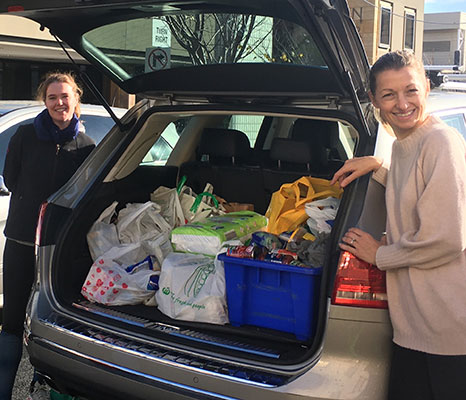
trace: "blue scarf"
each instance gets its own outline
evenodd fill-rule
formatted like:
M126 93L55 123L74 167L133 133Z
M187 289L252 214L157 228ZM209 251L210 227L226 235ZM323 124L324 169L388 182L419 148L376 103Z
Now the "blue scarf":
M76 138L79 132L79 120L75 114L74 114L68 127L62 130L54 123L47 109L38 114L34 120L34 127L38 138L43 141L52 142L56 144L62 145Z

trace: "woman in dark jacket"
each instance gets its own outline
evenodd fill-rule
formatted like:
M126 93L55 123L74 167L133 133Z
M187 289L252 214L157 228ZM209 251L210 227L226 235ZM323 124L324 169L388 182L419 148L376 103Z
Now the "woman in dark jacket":
M69 179L95 146L94 141L84 133L84 128L79 120L81 91L71 74L53 73L48 75L38 88L38 98L45 103L46 109L36 117L33 124L21 126L10 140L4 168L4 182L12 194L5 230L6 241L3 258L4 280L3 279L4 292L3 326L0 336L0 400L10 400L16 372L22 355L22 339L25 310L35 275L35 259L34 246L35 232L40 205Z

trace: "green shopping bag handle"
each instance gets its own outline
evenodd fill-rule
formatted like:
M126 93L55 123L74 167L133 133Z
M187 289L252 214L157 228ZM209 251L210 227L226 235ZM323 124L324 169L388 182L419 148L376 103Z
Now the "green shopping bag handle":
M179 196L180 194L182 189L187 180L187 178L185 174L180 180L180 181L177 186L177 192Z
M205 196L207 197L211 197L213 200L215 208L217 208L218 210L219 205L218 201L215 197L214 195L209 192L203 192L196 196L195 200L193 204L190 209L190 211L194 213L197 212L197 208L198 209L203 197Z

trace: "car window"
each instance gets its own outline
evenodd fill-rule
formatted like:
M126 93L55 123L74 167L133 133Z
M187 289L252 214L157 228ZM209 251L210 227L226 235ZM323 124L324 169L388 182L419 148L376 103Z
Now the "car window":
M345 124L339 123L339 139L341 144L340 147L343 150L344 156L340 153L341 159L345 160L353 158L354 154L354 150L356 146L357 141L357 137L355 132L350 126Z
M167 142L164 138L160 137L157 141L151 148L142 161L141 164L144 165L150 164L151 165L165 165L166 162L170 154L173 149Z
M167 125L162 134L142 160L140 165L165 165L170 155L178 140L186 121L187 120L183 118L173 123L173 122Z
M259 131L264 119L264 116L246 115L233 115L229 121L228 126L229 129L235 129L245 133L249 139L250 145L253 148L258 135Z
M13 125L2 132L0 132L0 175L3 175L3 171L4 167L6 154L9 142L11 138L17 130L21 125L29 124L33 122L34 118L30 118L14 125Z
M80 118L86 130L86 134L94 139L97 145L99 143L115 124L110 116L82 114Z
M456 129L466 138L466 126L465 117L463 113L457 113L459 114L455 114L440 116L441 119L450 126Z
M276 17L244 14L213 12L193 12L188 8L187 12L161 17L149 17L111 23L86 32L82 38L86 48L91 49L95 57L99 59L125 79L166 69L188 67L194 65L245 63L266 63L326 67L325 62L313 39L305 28L294 22Z

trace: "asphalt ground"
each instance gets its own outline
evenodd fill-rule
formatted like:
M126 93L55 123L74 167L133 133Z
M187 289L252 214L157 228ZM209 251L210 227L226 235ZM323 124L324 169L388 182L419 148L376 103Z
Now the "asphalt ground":
M12 396L12 400L25 400L29 394L29 387L32 379L33 373L33 368L30 363L28 353L23 345L23 352L22 359L19 366L16 378Z

